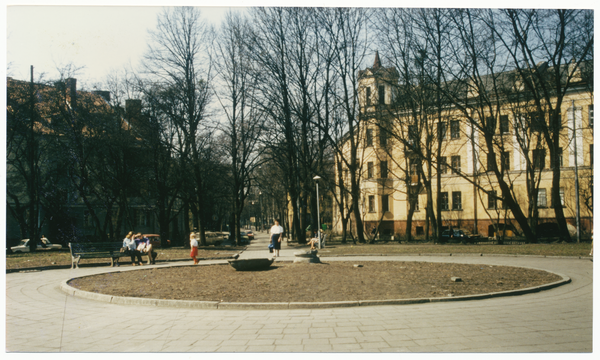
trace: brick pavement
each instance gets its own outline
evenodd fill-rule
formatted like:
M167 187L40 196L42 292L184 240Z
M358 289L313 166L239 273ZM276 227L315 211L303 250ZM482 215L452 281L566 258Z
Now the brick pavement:
M101 267L6 274L6 352L387 352L493 352L522 353L545 352L578 353L592 351L592 261L579 259L523 257L493 257L387 256L386 260L409 260L523 266L544 269L569 276L573 282L554 289L525 295L473 301L320 309L254 310L220 310L119 305L73 297L61 291L58 284L68 278L110 271L137 270L126 266L116 269ZM268 257L265 234L259 234L257 239L240 257ZM292 259L294 251L283 246L279 261ZM373 257L351 257L358 261L374 261Z

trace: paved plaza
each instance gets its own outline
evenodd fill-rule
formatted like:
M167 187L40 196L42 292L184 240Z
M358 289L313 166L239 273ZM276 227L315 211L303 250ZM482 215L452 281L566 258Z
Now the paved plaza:
M571 283L549 290L530 294L481 300L417 304L315 309L271 310L211 310L170 307L119 305L84 299L68 295L59 288L61 282L69 278L113 271L136 271L138 267L123 266L119 268L96 267L12 273L6 275L6 352L421 352L561 352L587 353L592 351L592 262L586 259L501 256L444 256L326 257L327 252L321 251L322 262L342 260L363 261L379 260L420 261L519 266L548 270L572 278ZM268 257L266 234L260 234L239 258ZM294 250L284 245L278 261L292 260ZM188 262L158 263L152 267L181 266Z

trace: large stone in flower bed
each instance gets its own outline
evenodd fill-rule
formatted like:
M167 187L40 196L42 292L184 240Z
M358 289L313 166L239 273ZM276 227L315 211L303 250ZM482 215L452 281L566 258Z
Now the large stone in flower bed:
M258 258L256 259L245 259L229 260L230 265L238 271L251 271L264 270L270 267L274 260L275 259L269 258Z
M317 256L318 250L309 250L311 251L307 251L295 252L294 254L295 256L294 263L321 263L319 257Z

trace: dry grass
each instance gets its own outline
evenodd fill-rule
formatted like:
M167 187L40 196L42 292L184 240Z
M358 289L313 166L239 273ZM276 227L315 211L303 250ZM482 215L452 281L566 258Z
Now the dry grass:
M6 256L6 269L20 269L58 267L71 266L71 257L69 251L64 249L60 251L49 251L30 253L11 254ZM244 247L217 247L211 246L209 247L199 248L198 258L229 258L244 249ZM155 249L158 254L157 262L163 262L183 260L191 260L189 254L191 250L181 247ZM110 259L106 258L101 258L97 259L82 259L79 266L84 266L94 264L110 264ZM126 264L130 263L129 257L120 257L120 263ZM142 259L146 260L145 255Z
M357 254L417 254L440 253L446 253L489 254L526 255L553 256L567 256L584 257L589 255L591 245L587 243L520 244L522 245L487 245L480 244L474 245L452 244L400 244L391 242L375 244L352 244L351 242L346 244L336 243L327 243L326 248L319 251L319 254L323 256L332 255Z

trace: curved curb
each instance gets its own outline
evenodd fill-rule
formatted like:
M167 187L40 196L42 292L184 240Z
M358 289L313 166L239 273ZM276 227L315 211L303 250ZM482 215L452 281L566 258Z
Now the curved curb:
M529 288L490 293L451 297L424 298L406 299L372 300L323 302L287 302L265 303L255 303L206 301L154 299L116 296L96 293L80 290L68 285L68 282L74 278L64 280L60 285L60 289L69 295L85 299L123 305L139 305L183 308L237 310L277 310L300 309L313 309L391 305L404 305L458 301L481 300L502 297L523 295L547 290L570 283L571 279L564 275L544 270L542 270L563 277L558 281Z

